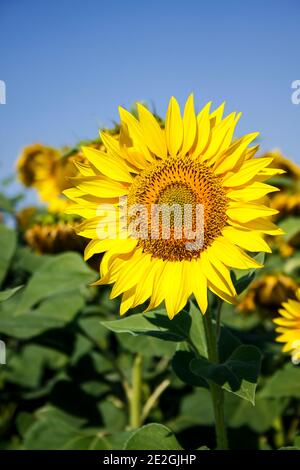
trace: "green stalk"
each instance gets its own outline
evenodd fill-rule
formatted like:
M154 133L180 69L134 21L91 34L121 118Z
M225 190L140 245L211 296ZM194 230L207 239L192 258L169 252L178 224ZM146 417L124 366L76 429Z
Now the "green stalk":
M224 416L224 394L222 388L217 384L210 380L209 384L212 398L215 420L215 427L217 447L218 450L227 450L228 448L227 435ZM213 323L210 310L209 309L203 317L207 348L209 361L217 364L219 361L217 345L217 333L219 330L219 323L220 319L218 315L216 328Z
M129 402L130 408L130 428L135 429L141 426L142 408L142 371L143 359L141 355L137 354L134 360L132 372L132 384L130 392L130 398Z

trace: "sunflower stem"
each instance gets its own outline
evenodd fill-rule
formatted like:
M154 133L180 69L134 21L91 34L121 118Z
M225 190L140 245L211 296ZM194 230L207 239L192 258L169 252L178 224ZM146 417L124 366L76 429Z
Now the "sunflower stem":
M227 450L228 448L227 435L224 414L224 394L222 389L219 385L212 381L209 382L209 383L213 405L215 420L215 426L217 449L220 450ZM217 335L219 331L220 314L217 318L217 325L213 324L211 313L209 309L203 317L207 348L209 361L216 364L219 362L217 342Z
M130 392L129 406L130 412L130 428L134 429L138 428L141 424L142 414L142 402L141 404L142 396L142 373L143 359L141 355L137 354L134 359L132 373L132 386Z

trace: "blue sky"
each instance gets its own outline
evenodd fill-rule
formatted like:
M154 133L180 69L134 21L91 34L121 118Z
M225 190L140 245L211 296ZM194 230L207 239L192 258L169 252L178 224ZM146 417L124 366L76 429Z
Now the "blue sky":
M98 128L117 119L117 107L121 104L129 108L136 99L154 103L157 111L164 114L170 96L175 95L182 105L190 92L194 92L197 107L212 99L216 106L226 99L228 111L237 110L244 112L236 133L261 131L262 149L281 148L284 153L300 163L300 106L291 103L291 82L300 78L299 46L300 42L300 4L298 0L207 1L195 0L109 1L95 0L0 0L0 79L7 83L7 104L0 106L0 176L12 173L15 161L22 146L35 142L57 146L75 144L79 139L96 137Z

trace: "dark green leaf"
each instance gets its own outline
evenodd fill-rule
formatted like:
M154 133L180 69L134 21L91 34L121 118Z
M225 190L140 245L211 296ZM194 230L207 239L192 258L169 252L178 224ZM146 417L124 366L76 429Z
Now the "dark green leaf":
M251 346L241 345L233 352L226 362L219 364L213 364L204 358L193 359L190 365L192 372L207 380L213 381L221 386L226 390L239 396L244 399L249 401L254 404L257 381L260 368L261 358L260 351L255 347Z

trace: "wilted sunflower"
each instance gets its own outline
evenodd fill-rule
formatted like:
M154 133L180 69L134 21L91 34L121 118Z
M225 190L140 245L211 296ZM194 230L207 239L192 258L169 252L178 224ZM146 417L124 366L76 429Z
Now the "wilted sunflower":
M275 219L283 218L288 215L300 215L300 166L289 159L283 156L279 150L274 150L263 155L266 158L270 157L274 158L271 167L275 167L284 170L285 174L284 178L281 178L281 181L278 181L278 185L281 189L280 193L272 194L270 198L270 207L278 210L278 214Z
M66 149L60 151L56 149L37 143L28 146L24 148L17 162L17 173L20 180L26 187L32 187L36 189L40 197L41 201L48 204L48 208L50 212L58 213L64 211L69 201L62 196L62 191L72 186L68 179L78 174L74 161L83 161L84 158L80 152L69 153Z
M20 180L26 187L34 187L38 190L43 201L48 201L59 195L59 189L57 188L56 179L57 167L60 156L60 154L56 149L37 143L28 146L24 148L17 162L17 173Z
M245 250L252 252L271 251L264 239L264 234L276 235L282 233L268 218L278 211L263 205L261 200L267 194L278 189L263 182L282 170L268 168L273 158L253 158L259 146L248 147L259 134L253 133L233 141L233 136L240 114L232 113L223 118L224 104L211 113L209 102L197 116L194 110L193 96L189 96L182 117L177 101L172 97L169 104L164 129L146 107L137 103L138 119L124 109L120 107L121 129L119 139L104 133L100 133L107 152L86 148L81 149L89 163L76 165L81 174L80 178L74 178L74 188L66 190L65 194L76 203L67 212L78 214L86 219L79 228L79 235L92 239L85 251L86 260L96 253L105 252L101 265L99 284L114 284L111 295L112 299L122 293L120 313L124 314L129 309L143 303L150 298L149 309L153 309L164 301L170 319L184 307L190 295L194 294L202 313L207 310L207 289L229 302L235 302L236 292L230 276L230 268L246 269L262 267L259 263L246 254ZM192 206L192 225L195 226L195 208L199 203L204 209L204 245L190 250L190 239L185 237L176 238L173 229L169 238L164 239L160 225L158 237L135 238L125 225L120 224L116 238L99 239L99 225L102 221L98 207L108 202L120 207L119 197L127 196L128 208L139 205L147 208L148 221L152 222L152 205L157 204Z
M279 342L286 343L283 347L283 352L290 352L292 357L292 361L295 365L300 363L300 289L298 289L296 293L298 301L290 299L282 304L283 308L279 310L280 317L273 320L277 326L276 330L280 335L275 339Z
M280 273L268 273L253 282L250 288L239 302L237 309L239 312L250 313L256 310L262 316L270 316L274 317L274 312L276 312L285 299L294 295L297 289L297 284L291 277Z

